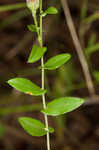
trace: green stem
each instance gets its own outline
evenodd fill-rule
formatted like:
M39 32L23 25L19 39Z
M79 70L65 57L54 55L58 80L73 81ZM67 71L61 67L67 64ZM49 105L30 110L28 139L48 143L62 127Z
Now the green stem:
M46 128L47 130L47 150L50 150L50 138L48 128L48 119L47 115L44 115ZM45 76L44 65L44 59L42 56L41 60L42 74L42 89L44 89ZM42 15L40 15L40 45L42 48L43 44L42 31ZM46 109L46 105L45 94L42 95L43 108ZM40 0L40 14L42 14L42 0Z
M41 16L42 12L42 0L40 0L40 29L39 31L38 24L36 16L36 12L32 12L32 15L34 19L34 22L36 27L38 38L38 42L39 40L40 47L43 47L43 43L42 32L43 34L42 27L42 14ZM45 122L45 124L47 132L47 150L50 150L50 139L48 125L48 118L46 114L44 114ZM45 78L44 65L44 59L42 56L41 61L41 68L42 66L41 75L42 85L42 89L44 89ZM43 94L42 97L43 108L46 109L46 105L45 94Z
M39 34L38 22L37 21L36 13L32 12L32 14L34 21L37 32L38 37L38 39L40 35Z
M47 150L50 150L50 140L48 128L48 119L47 115L44 115L46 128L48 132L47 133ZM41 60L42 72L42 89L44 89L44 76L45 72L44 74L44 68L43 70L44 66L44 61L43 56ZM46 108L46 104L45 95L46 94L42 95L43 107L45 110Z

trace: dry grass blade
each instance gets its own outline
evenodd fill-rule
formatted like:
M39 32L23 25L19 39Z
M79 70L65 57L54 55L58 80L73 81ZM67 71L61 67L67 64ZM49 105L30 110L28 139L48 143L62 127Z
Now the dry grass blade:
M67 0L61 0L62 6L64 10L65 16L69 30L70 30L70 33L72 37L74 43L75 49L77 53L78 57L82 67L83 71L86 81L88 89L89 92L92 97L95 93L95 91L91 76L89 70L88 65L86 61L85 56L84 56L82 48L79 40L75 29L74 24L72 20L72 19L68 5L68 4Z

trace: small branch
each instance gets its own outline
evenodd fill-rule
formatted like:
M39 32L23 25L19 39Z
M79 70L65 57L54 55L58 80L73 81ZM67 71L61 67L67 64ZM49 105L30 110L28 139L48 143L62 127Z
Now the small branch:
M84 55L83 52L81 45L76 32L74 24L72 20L72 19L68 5L68 4L67 0L61 0L62 6L64 10L65 16L69 30L70 30L70 33L72 37L74 43L75 49L77 53L78 57L82 67L84 75L86 80L87 86L89 93L91 96L95 95L95 91L91 76L89 70L88 65L87 63Z

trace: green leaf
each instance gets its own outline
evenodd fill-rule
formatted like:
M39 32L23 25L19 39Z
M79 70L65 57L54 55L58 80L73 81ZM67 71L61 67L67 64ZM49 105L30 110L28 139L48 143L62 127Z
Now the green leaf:
M28 117L20 117L18 120L19 122L26 132L32 136L42 136L47 134L47 132L53 133L54 131L54 129L50 127L49 126L49 131L47 131L45 125L41 122L38 120Z
M36 45L34 45L30 54L29 58L28 59L28 63L33 63L40 59L44 54L46 52L47 48L46 47L42 47L42 48Z
M5 132L5 128L3 124L0 124L0 138L4 136Z
M58 12L58 10L54 7L50 7L42 13L43 18L44 17L48 14L57 14Z
M64 97L56 99L51 102L47 104L47 108L41 111L42 112L45 114L52 116L56 116L64 114L72 111L79 107L80 105L84 103L84 100L80 98L70 97Z
M99 71L94 71L93 73L94 77L98 83L99 81Z
M29 31L33 32L37 32L36 26L32 24L27 26L29 30Z
M9 86L10 85L18 90L27 94L34 95L36 96L41 95L47 92L45 91L47 90L43 90L39 87L33 83L29 80L24 78L15 78L8 81Z
M58 68L65 63L71 58L71 55L67 53L63 53L65 54L60 54L51 58L45 63L44 68L49 70L53 70Z

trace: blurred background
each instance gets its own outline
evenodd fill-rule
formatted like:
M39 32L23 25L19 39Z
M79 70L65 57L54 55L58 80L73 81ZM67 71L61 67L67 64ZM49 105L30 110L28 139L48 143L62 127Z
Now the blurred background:
M81 64L78 57L66 20L62 6L62 1L54 0L53 1L47 0L43 0L43 4L44 10L50 6L55 6L59 11L58 15L50 15L45 18L43 23L44 33L43 32L44 45L48 47L48 50L46 54L44 59L45 61L52 56L56 55L63 52L69 53L72 55L72 59L65 65L59 69L55 71L46 71L45 82L46 87L48 91L46 98L47 102L57 97L68 96L73 96L82 97L86 100L85 104L78 109L66 115L61 116L57 118L49 117L49 124L55 128L55 133L51 134L51 145L52 149L57 150L88 150L86 149L95 150L99 150L99 95L98 97L99 89L99 21L99 0L74 0L68 0L68 4L72 18L84 55L89 68L92 79L92 83L94 86L94 91L93 95L90 95ZM37 43L36 34L29 31L26 26L33 23L32 17L30 11L26 7L25 1L21 0L0 0L0 150L46 150L46 136L37 138L29 136L20 126L17 120L19 116L29 116L44 121L43 115L39 111L42 107L41 101L41 97L33 97L19 92L14 89L7 84L8 80L15 77L25 77L40 85L41 79L41 74L38 68L40 62L32 64L28 64L27 60L33 44Z

